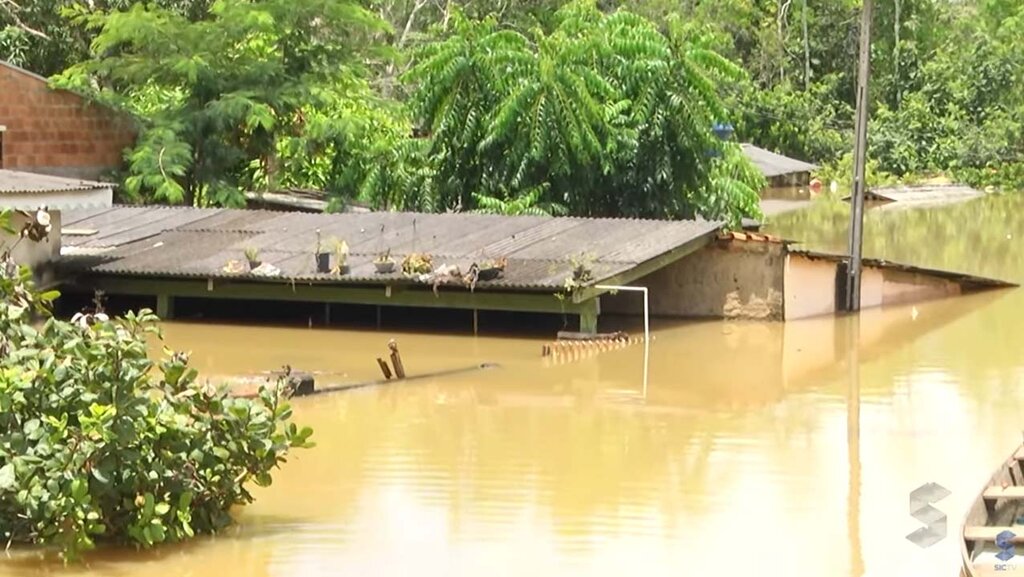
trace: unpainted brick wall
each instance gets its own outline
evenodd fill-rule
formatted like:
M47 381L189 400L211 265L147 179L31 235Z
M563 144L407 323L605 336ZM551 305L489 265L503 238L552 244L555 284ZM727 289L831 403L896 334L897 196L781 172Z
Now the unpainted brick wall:
M2 168L89 179L98 178L122 165L124 149L134 143L135 133L129 120L106 108L92 103L74 93L51 89L45 79L0 61L0 125L7 128L0 135L2 142L2 156L0 162Z

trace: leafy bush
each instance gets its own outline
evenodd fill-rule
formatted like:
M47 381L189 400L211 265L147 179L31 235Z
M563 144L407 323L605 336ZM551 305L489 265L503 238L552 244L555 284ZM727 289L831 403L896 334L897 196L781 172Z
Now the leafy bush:
M8 542L53 545L69 560L94 547L97 540L148 547L216 531L230 523L229 508L254 500L245 486L251 481L262 487L271 484L270 472L284 462L290 448L308 447L311 430L288 422L292 413L284 398L283 384L263 388L255 400L231 398L213 387L196 382L196 371L187 366L187 355L168 352L155 371L147 352L147 336L157 334L156 317L146 310L113 320L99 314L72 323L50 317L46 309L56 293L36 294L26 272L7 260L0 262L0 525Z

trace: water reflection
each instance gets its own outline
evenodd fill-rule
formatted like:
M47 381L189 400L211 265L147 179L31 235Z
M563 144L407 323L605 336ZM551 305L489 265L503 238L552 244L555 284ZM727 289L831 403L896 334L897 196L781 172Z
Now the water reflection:
M69 569L20 556L0 564L0 574L259 576L376 575L775 575L800 576L951 575L959 556L953 537L922 551L903 538L918 526L907 514L907 493L924 482L939 482L954 493L940 505L954 527L988 474L1017 440L1024 407L1019 329L1024 322L1024 298L1018 290L863 312L858 319L813 319L785 324L725 322L655 323L646 396L642 391L643 347L631 347L564 364L547 363L539 356L541 339L444 336L171 323L166 330L170 345L192 349L197 367L211 376L270 370L285 364L319 370L324 380L351 381L377 378L375 361L390 337L398 338L411 373L500 361L498 370L295 401L297 418L316 429L317 449L296 454L270 488L256 491L257 503L238 512L239 525L219 537L151 553L107 552L90 557L90 567ZM1021 281L1024 265L1007 240L1024 235L1024 204L1012 197L994 197L953 207L868 215L865 254ZM846 239L845 205L821 200L808 212L778 217L772 231L822 248L841 249Z

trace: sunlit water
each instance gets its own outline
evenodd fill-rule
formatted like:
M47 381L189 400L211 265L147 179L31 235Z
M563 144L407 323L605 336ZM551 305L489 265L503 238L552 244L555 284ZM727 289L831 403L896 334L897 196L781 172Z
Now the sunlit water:
M165 330L170 346L193 350L195 366L212 376L274 369L283 364L320 371L320 382L377 379L376 356L383 356L388 338L398 338L411 374L495 361L501 368L453 377L295 400L296 419L315 428L316 449L297 452L268 489L255 491L257 502L238 513L238 525L222 535L148 553L121 551L92 555L87 567L68 568L18 557L0 564L0 575L69 574L155 576L550 576L954 576L960 560L955 535L963 514L993 469L1022 440L1024 292L1012 290L862 313L859 348L850 356L850 320L820 319L784 324L713 322L657 324L646 392L642 382L642 348L635 347L564 365L551 365L540 358L541 339L519 339L187 324L168 324ZM964 205L915 211L871 211L866 224L865 255L1023 281L1024 199L998 196ZM843 249L848 217L843 203L822 201L806 212L786 215L771 224L771 231L818 248ZM908 515L908 492L926 482L938 482L953 493L936 506L949 515L949 537L929 549L920 549L904 537L921 526Z

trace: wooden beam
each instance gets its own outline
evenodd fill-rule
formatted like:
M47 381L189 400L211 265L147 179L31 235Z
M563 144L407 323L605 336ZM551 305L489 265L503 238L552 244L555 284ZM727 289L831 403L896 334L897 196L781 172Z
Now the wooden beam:
M1003 499L1024 500L1024 486L1009 486L1005 487L997 486L993 486L985 489L983 493L983 499L990 500Z
M251 300L270 300L436 308L498 310L502 311L577 314L594 311L597 303L588 302L578 303L566 299L560 300L550 293L527 293L456 290L442 290L437 297L430 289L398 286L391 286L389 297L387 287L365 287L302 283L280 283L219 280L211 289L205 279L175 279L128 277L94 276L80 279L79 285L101 290L108 294L139 295L163 295L167 298L180 297Z
M674 263L710 244L717 234L715 231L689 241L671 250L617 275L593 283L597 285L618 285L623 286ZM580 303L601 295L607 291L592 286L578 291L573 296L573 302Z
M995 541L997 535L1005 531L1015 532L1015 530L1020 530L1020 527L998 526L969 526L964 528L963 536L966 541ZM1024 535L1015 533L1015 536L1009 541L1015 544L1024 543Z

